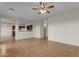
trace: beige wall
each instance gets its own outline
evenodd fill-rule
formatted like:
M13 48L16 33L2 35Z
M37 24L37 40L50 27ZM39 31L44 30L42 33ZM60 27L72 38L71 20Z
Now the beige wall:
M79 9L75 9L77 10L73 10L59 15L52 17L48 19L48 40L60 42L74 45L78 45L79 47Z

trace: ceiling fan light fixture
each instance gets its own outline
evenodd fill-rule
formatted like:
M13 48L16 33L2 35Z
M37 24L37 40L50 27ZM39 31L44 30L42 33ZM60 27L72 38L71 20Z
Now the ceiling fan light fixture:
M34 10L39 10L39 13L38 14L50 13L50 10L48 9L54 8L54 5L45 6L47 5L42 2L39 2L39 7L37 8L31 8Z
M44 10L40 10L40 11L42 14L46 13L46 12L45 8Z

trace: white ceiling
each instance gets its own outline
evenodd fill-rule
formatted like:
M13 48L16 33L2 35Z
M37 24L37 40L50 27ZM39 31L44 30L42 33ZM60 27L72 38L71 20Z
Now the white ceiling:
M0 15L6 16L15 17L21 20L30 21L36 20L45 19L48 17L59 14L63 12L64 12L74 9L79 8L79 3L77 2L51 2L47 3L46 1L46 4L52 5L52 3L55 7L52 9L50 14L38 14L38 11L35 11L31 9L34 7L38 7L38 3L36 2L0 2ZM14 11L10 11L9 8L12 8L16 10Z

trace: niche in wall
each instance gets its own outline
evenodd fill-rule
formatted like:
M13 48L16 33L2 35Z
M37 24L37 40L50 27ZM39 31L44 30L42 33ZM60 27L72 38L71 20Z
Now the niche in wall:
M24 25L20 24L22 25L19 25L19 31L32 31L33 29L33 25L32 24L28 25L22 24Z
M32 31L33 29L33 25L27 25L26 29L29 31Z
M25 25L19 25L19 30L25 30Z

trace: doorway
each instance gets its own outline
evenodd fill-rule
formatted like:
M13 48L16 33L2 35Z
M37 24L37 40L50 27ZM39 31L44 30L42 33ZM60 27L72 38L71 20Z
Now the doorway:
M12 37L13 43L15 40L15 36L16 34L15 29L15 25L13 25L12 28Z
M44 20L44 39L48 39L48 25L47 20Z
M12 29L12 37L15 37L15 26L13 24Z

